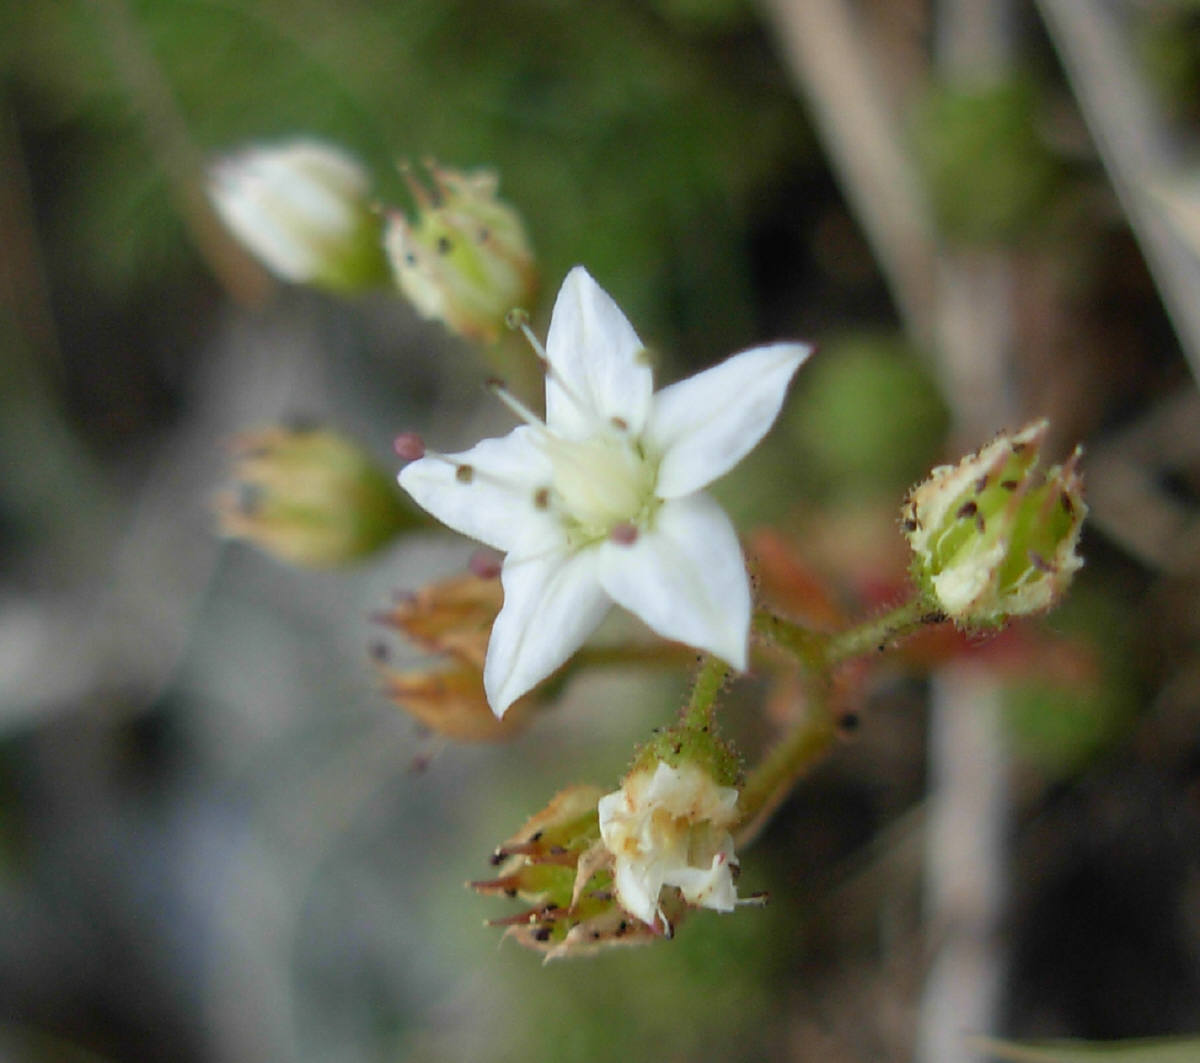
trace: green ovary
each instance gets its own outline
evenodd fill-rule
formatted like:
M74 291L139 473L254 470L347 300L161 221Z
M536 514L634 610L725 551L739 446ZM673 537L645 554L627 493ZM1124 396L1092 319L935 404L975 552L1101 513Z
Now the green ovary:
M623 523L642 524L653 506L656 469L624 436L597 435L582 441L555 439L548 452L553 468L553 487L567 517L578 526L580 532L589 539L604 538L616 526Z

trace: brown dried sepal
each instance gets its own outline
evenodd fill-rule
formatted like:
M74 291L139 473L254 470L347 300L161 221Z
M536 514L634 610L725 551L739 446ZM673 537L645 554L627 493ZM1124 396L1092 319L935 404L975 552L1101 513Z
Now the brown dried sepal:
M456 741L473 742L490 742L507 740L522 730L531 718L534 698L526 697L513 704L503 718L497 718L487 702L480 668L471 664L454 664L449 667L402 671L380 666L385 694L430 730Z
M503 595L499 579L464 573L421 588L400 598L391 609L377 615L379 621L401 632L415 644L431 654L448 654L482 669L492 625L502 605Z
M661 930L648 926L623 910L614 898L612 886L612 857L600 842L597 809L603 790L589 786L575 786L562 791L497 849L491 859L498 876L469 884L477 893L523 899L530 907L513 915L488 921L488 925L507 928L504 935L544 955L546 960L587 954L616 945L644 944L663 936Z

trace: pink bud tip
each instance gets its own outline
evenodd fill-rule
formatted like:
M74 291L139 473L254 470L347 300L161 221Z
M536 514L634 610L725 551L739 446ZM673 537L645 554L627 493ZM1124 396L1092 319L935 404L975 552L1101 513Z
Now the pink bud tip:
M407 432L396 436L393 442L395 453L402 459L406 461L415 461L425 456L425 446L423 440L417 433Z

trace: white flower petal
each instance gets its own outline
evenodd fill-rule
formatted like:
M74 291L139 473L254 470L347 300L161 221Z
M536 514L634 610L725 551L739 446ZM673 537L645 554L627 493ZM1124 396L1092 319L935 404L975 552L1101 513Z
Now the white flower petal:
M662 884L678 887L689 904L725 912L733 911L737 903L736 888L734 884L732 870L736 863L733 859L732 840L730 836L730 843L714 855L709 868L685 867L673 869L664 876Z
M651 451L661 456L656 492L661 498L674 499L692 493L730 470L761 440L776 419L792 376L813 350L808 344L778 343L741 352L712 368L661 390L655 397L645 437Z
M556 299L545 347L554 373L547 380L547 424L553 432L575 440L595 434L598 424L620 419L633 435L641 433L650 411L653 388L652 372L644 360L644 347L633 328L615 302L581 266L574 267L567 276Z
M659 909L659 897L664 884L663 869L659 863L628 860L619 860L615 862L613 886L621 907L648 925L654 925Z
M502 567L504 603L490 636L483 677L489 703L498 717L518 698L564 663L597 627L611 604L595 577L596 552L587 550L570 555L563 546L554 552L522 557L511 553Z
M664 503L655 518L654 528L642 531L631 545L606 540L599 548L598 576L601 584L614 601L635 614L661 636L712 652L739 670L746 669L751 606L749 583L739 542L730 521L718 505L704 493Z
M447 526L503 552L510 551L538 528L543 537L565 541L565 533L558 521L535 506L535 492L552 482L552 468L537 440L537 429L521 425L502 438L484 440L468 451L444 457L429 455L408 465L399 473L399 483L419 505ZM470 466L471 476L460 478L459 467Z

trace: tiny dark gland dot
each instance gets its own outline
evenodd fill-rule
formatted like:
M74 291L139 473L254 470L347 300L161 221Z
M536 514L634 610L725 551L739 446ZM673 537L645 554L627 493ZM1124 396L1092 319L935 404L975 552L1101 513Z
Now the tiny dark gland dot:
M629 424L624 418L617 416L611 417L611 424L619 430L624 431L628 430Z
M593 930L590 935L592 940L599 940L601 935L599 931Z
M501 850L497 850L489 859L490 864L493 866L497 866L503 862L507 854Z
M529 837L529 844L537 843L541 839L543 835L543 831L539 830Z
M621 920L617 928L617 934L620 935L625 933L628 929L628 925L626 920Z
M545 510L549 508L550 498L550 492L548 488L542 487L537 490L534 495L534 507L540 510Z
M838 722L840 728L843 732L852 733L858 730L861 720L857 713L850 712L842 715Z
M968 501L962 505L956 514L956 518L963 519L977 515L978 509L977 504L973 501Z
M453 245L449 238L443 236L438 238L436 246L439 254L445 255L449 254L452 249Z
M551 933L551 928L547 926L540 926L533 931L533 936L537 941L542 942L549 940Z
M375 641L369 645L368 650L370 658L378 662L382 662L387 660L389 656L389 649L386 643L379 641Z
M417 264L417 259L415 254L411 251L405 254L405 263L409 266L414 268Z
M459 483L468 484L472 482L474 477L474 470L472 466L468 465L460 465L456 468L455 477Z
M1002 481L1000 486L1005 490L1011 492L1017 490L1018 482L1014 479L1007 479Z
M505 896L511 899L516 897L519 891L514 887L508 887L504 889Z
M1027 448L1027 444L1023 442L1014 442L1011 446L1012 451L1014 454L1018 454L1022 452Z
M676 742L673 747L673 753L676 755L680 754L682 749L682 742Z
M988 484L988 478L987 474L985 474L978 478L975 483L974 488L976 494L982 493L986 488Z
M1060 496L1060 500L1063 510L1069 515L1074 515L1074 507L1069 496L1065 493Z
M913 532L917 529L918 525L916 521L911 519L908 519L903 522L903 528L908 532Z

